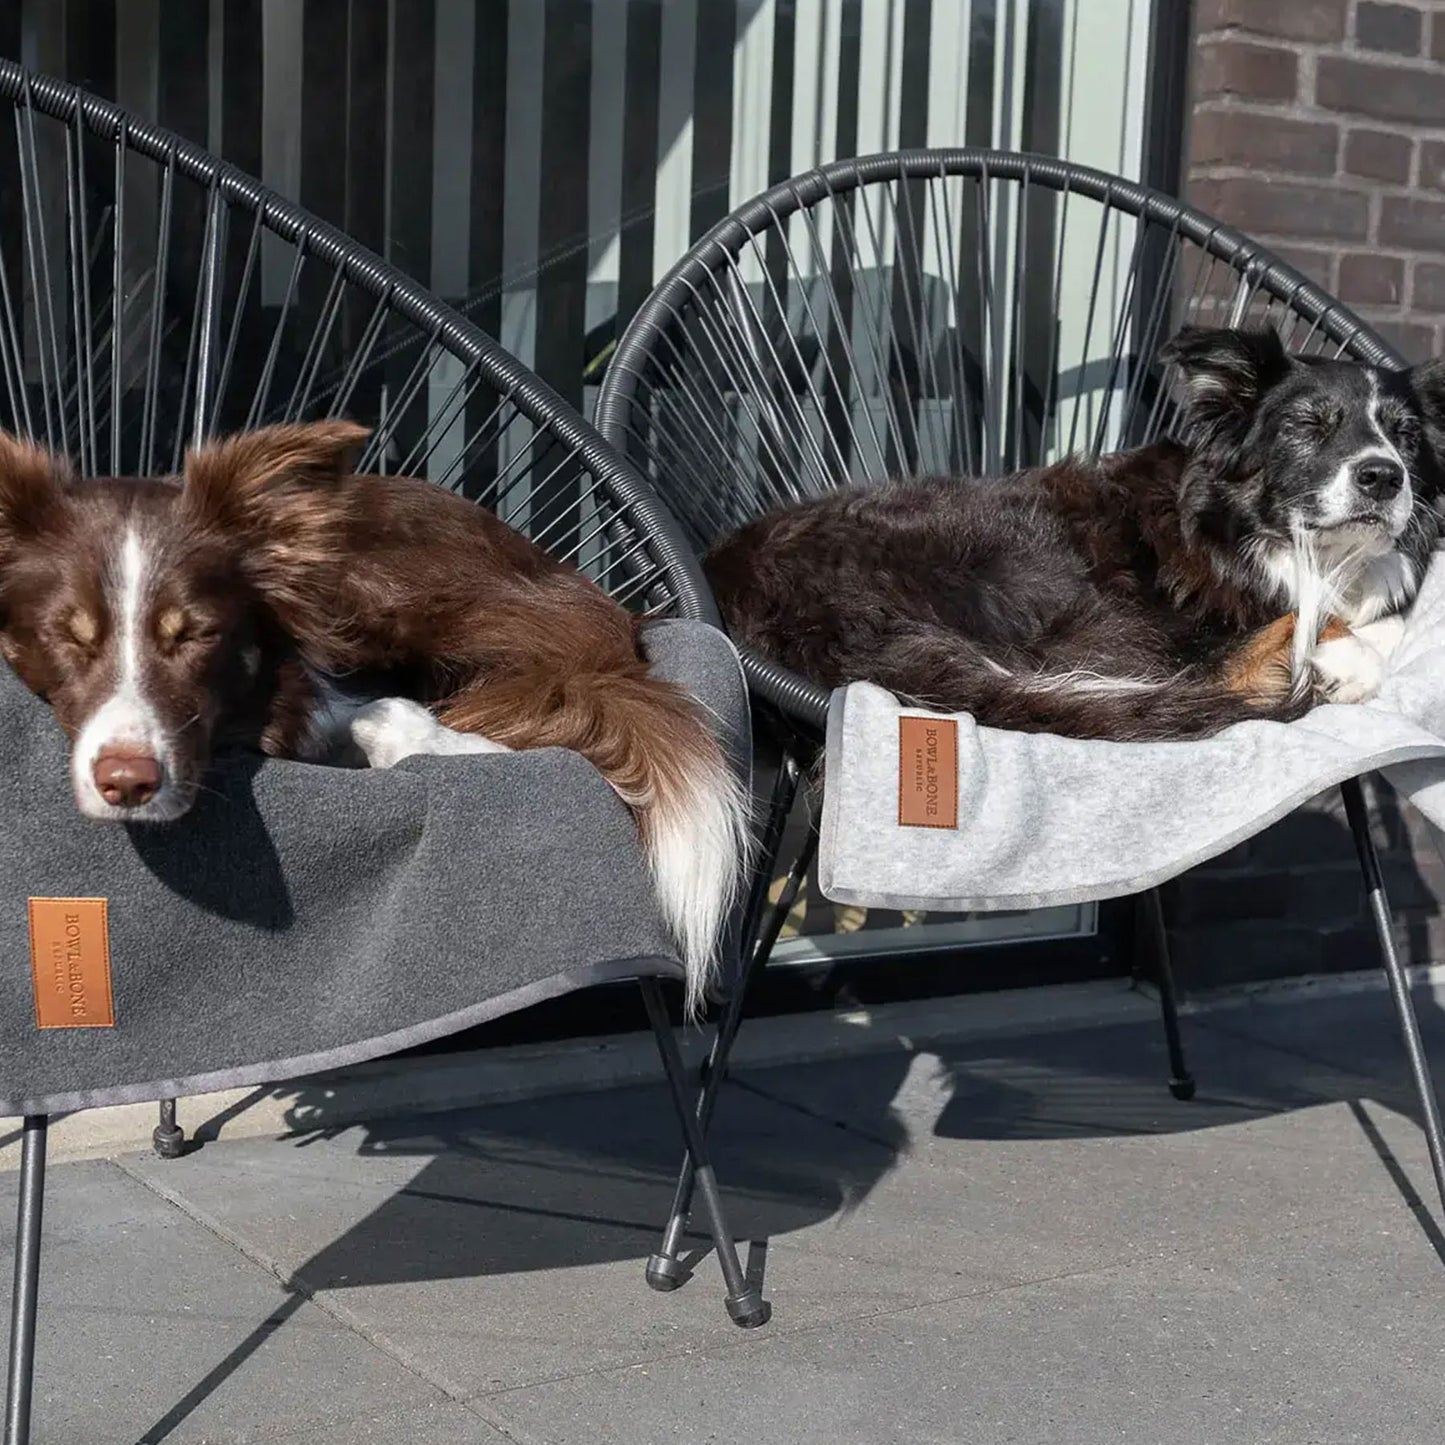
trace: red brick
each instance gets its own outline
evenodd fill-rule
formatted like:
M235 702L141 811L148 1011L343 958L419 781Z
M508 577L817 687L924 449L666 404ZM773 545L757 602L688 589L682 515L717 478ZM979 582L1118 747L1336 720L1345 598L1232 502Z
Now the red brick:
M1269 248L1280 260L1293 267L1332 295L1335 290L1333 268L1335 257L1333 252L1306 247L1275 244Z
M1422 141L1421 148L1419 183L1421 187L1445 191L1445 141Z
M1414 267L1411 295L1411 306L1414 311L1445 314L1445 264L1426 261L1417 261Z
M1436 330L1432 325L1388 319L1371 319L1367 317L1368 323L1385 340L1399 351L1409 362L1416 363L1433 358L1436 350Z
M1222 164L1311 175L1332 176L1335 172L1339 127L1333 124L1296 120L1278 116L1254 114L1238 110L1203 109L1195 114L1191 138L1192 162L1197 165Z
M1347 0L1198 0L1198 32L1202 34L1212 30L1233 27L1259 34L1294 40L1325 42L1342 40L1346 32Z
M1445 126L1445 72L1432 68L1393 65L1330 55L1320 56L1316 81L1316 101L1324 109L1355 113L1384 121L1402 121L1412 125Z
M1260 100L1291 101L1297 96L1298 55L1291 50L1228 39L1205 42L1198 49L1195 70L1196 95L1201 99L1224 95Z
M1411 141L1405 136L1388 132L1357 128L1349 132L1345 143L1343 169L1347 174L1404 185L1410 180Z
M1364 241L1368 232L1369 204L1366 195L1333 187L1271 181L1253 177L1207 178L1194 183L1192 199L1204 210L1252 235L1273 235L1304 241Z
M1437 11L1432 15L1430 55L1437 62L1445 63L1445 12Z
M1382 244L1437 253L1445 248L1445 201L1434 201L1410 194L1406 196L1387 196L1382 198L1378 239Z
M1404 298L1404 262L1398 258L1371 253L1356 252L1341 256L1337 284L1339 298L1347 304L1398 306Z
M1418 9L1398 4L1378 3L1374 0L1360 0L1356 17L1355 34L1358 45L1364 49L1414 56L1421 52L1423 17Z

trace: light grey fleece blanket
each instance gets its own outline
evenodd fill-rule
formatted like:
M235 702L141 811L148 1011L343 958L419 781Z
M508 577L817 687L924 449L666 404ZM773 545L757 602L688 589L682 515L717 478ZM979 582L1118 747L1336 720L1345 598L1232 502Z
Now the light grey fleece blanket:
M901 719L942 717L904 704L873 684L857 683L833 694L829 716L818 878L821 892L832 901L867 906L955 911L1020 909L1098 900L1139 892L1229 849L1326 789L1358 774L1379 770L1437 826L1445 829L1445 555L1436 555L1389 662L1381 691L1370 703L1320 706L1296 723L1246 722L1205 741L1137 743L1082 741L978 727L967 714L955 715L957 760L956 808L947 724L936 738ZM940 739L943 752L923 757Z

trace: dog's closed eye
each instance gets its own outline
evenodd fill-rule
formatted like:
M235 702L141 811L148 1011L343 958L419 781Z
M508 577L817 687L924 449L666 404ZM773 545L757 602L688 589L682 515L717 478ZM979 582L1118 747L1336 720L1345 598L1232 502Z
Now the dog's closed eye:
M77 609L71 613L67 619L67 628L72 639L81 646L87 648L93 647L98 640L100 628L98 619L92 612L82 609Z
M187 616L180 608L171 607L163 610L156 619L156 634L162 642L175 643L183 637L187 629Z

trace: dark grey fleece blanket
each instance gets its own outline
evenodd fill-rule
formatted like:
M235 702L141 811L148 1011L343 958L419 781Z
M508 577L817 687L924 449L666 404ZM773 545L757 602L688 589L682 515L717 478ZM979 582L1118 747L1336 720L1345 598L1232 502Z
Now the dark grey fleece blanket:
M587 762L564 750L410 760L389 771L358 771L252 758L226 759L190 816L175 824L130 829L85 820L70 799L65 741L49 710L0 667L0 767L6 820L0 846L0 1115L63 1111L289 1078L394 1052L591 983L642 974L681 979L681 965L661 923L630 814ZM26 904L35 898L107 898L114 1027L38 1029ZM736 657L724 636L703 624L671 622L648 629L648 651L656 671L685 684L709 707L734 757L745 767L749 746L745 691Z

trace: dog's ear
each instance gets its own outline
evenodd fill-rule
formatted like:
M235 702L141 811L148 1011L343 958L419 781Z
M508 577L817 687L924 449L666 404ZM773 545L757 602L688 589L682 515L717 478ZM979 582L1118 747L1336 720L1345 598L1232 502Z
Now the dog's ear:
M277 425L228 437L188 452L185 461L181 508L194 522L222 534L235 548L240 565L260 594L268 600L284 625L292 629L324 616L332 569L342 564L353 507L346 483L369 433L365 427L341 419L313 423Z
M311 423L276 425L230 436L187 452L184 467L183 508L196 520L217 527L250 546L287 539L298 545L305 536L320 543L330 521L340 521L346 505L344 485L369 434L366 428L343 419Z
M1181 426L1186 438L1198 444L1212 441L1227 443L1242 439L1251 417L1264 395L1288 375L1293 363L1272 325L1256 329L1232 329L1185 326L1159 351L1161 363L1176 367L1181 389Z
M71 476L69 464L44 448L0 430L0 546L40 530L59 502L61 485Z
M236 521L297 493L331 491L350 474L369 433L365 427L338 419L318 422L275 425L217 440L187 452L184 470L184 489L187 505L196 511Z
M1433 447L1445 463L1445 359L1435 359L1411 368L1408 375Z

